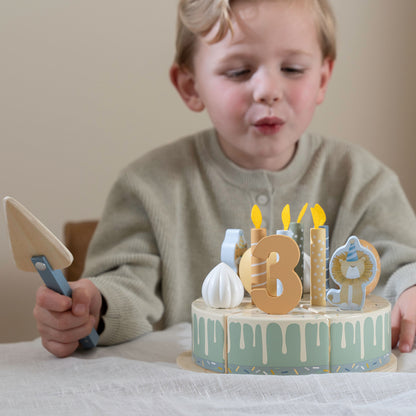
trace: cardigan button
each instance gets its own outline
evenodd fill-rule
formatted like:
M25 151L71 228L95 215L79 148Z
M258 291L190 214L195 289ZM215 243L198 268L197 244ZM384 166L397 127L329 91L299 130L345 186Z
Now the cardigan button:
M259 194L261 195L258 195L256 199L258 204L262 205L266 205L269 201L269 197L268 196L264 194Z

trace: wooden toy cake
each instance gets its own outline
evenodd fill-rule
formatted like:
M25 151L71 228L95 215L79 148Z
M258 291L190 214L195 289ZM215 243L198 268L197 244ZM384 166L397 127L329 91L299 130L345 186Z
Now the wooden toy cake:
M345 245L337 249L329 262L328 243L328 229L325 225L325 212L317 205L311 209L315 227L310 230L310 267L304 270L304 262L299 260L303 254L303 230L300 223L306 208L306 204L296 223L290 223L289 206L285 207L282 216L284 230L268 237L265 229L261 227L261 213L257 206L253 206L252 219L255 226L251 232L251 247L247 250L242 230L227 230L221 253L221 262L207 276L202 287L202 297L192 302L192 360L195 365L206 370L222 373L290 375L337 372L364 372L392 366L390 304L386 299L369 294L376 286L380 273L380 259L372 245L353 236L349 238ZM330 288L329 277L333 281L335 288ZM244 298L244 289L252 296ZM310 294L305 293L309 284Z

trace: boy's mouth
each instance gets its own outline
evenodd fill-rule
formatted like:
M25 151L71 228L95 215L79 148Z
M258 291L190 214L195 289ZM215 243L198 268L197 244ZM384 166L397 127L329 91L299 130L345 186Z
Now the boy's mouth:
M265 117L258 120L254 123L254 127L263 134L267 135L272 134L274 134L278 132L284 124L284 121L276 117Z

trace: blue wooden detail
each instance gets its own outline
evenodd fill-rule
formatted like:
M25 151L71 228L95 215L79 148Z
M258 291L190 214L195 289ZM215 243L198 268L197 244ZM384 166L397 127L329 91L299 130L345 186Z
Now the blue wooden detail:
M72 291L61 270L53 270L50 264L45 256L39 255L41 256L34 256L30 259L47 287L52 290L60 294L70 297L72 297ZM90 334L86 337L79 340L80 343L83 348L88 349L92 348L96 346L99 338L99 336L95 329L93 328Z
M245 239L243 230L239 229L227 229L226 231L224 240L221 247L221 262L224 262L234 270L234 272L238 273L239 266L242 256L247 249L247 244Z
M63 295L70 297L72 296L72 291L70 287L61 270L53 270L46 257L44 256L32 256L31 260L42 279L47 287L52 290Z

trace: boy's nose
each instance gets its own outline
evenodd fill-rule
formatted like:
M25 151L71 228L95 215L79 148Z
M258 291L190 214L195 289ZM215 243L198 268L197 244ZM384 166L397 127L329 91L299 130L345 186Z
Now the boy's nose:
M254 89L253 96L255 102L265 104L271 106L281 98L281 87L277 75L268 73L264 73L258 75Z

